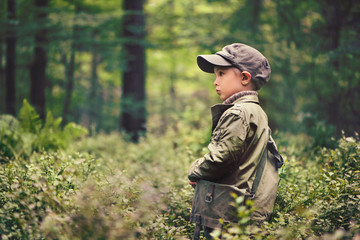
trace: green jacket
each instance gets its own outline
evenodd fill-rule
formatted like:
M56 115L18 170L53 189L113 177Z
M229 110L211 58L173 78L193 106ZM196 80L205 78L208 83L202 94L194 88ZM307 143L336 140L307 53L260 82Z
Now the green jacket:
M208 146L209 152L203 157L196 160L191 166L188 173L188 177L191 181L206 180L223 184L233 185L241 190L250 194L260 160L269 138L268 118L266 114L260 106L257 95L244 95L231 104L219 104L212 107L212 115L213 129L210 142ZM272 211L277 191L278 177L278 173L274 163L270 161L266 161L265 167L258 187L254 199L254 204L257 209L252 216L252 220L265 220Z

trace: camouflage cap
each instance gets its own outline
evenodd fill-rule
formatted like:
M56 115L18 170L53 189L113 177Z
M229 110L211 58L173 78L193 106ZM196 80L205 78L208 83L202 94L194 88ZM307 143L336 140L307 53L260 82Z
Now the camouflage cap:
M200 69L206 72L210 73L214 73L214 66L232 66L237 68L243 71L247 71L251 74L252 78L257 90L261 88L262 85L268 82L270 78L271 70L268 60L256 49L244 44L239 43L235 43L225 46L223 49L215 54L209 55L199 55L197 58L197 63Z

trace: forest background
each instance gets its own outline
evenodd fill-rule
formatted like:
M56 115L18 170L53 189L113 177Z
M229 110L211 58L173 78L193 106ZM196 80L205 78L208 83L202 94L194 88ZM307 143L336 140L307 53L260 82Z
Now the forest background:
M1 238L33 236L29 238L53 237L60 233L71 239L82 238L87 226L93 235L104 233L109 239L121 236L169 237L190 235L193 226L186 222L192 191L186 184L186 170L192 160L204 153L211 129L209 107L219 101L213 86L214 76L201 72L196 65L196 55L213 53L230 43L239 42L254 46L267 57L272 69L271 81L259 91L261 104L267 113L271 127L289 167L281 176L286 180L286 191L280 192L277 208L279 212L268 229L270 236L278 235L288 239L334 233L339 229L346 230L341 236L354 236L360 223L353 218L359 214L359 208L351 204L359 200L359 166L360 95L360 2L355 0L313 0L301 1L279 0L150 0L146 1L96 0L9 0L0 2L0 150L2 190L0 201L2 207ZM151 179L150 195L154 199L160 188L163 204L171 208L160 207L161 216L156 223L147 219L159 214L139 198L144 179ZM105 193L110 194L118 204L119 215L94 215L79 207L90 195L93 209L113 210L110 202L100 203L95 196ZM78 216L82 219L81 231L73 231ZM314 205L319 213L312 213L302 210ZM342 214L330 208L328 204L340 206ZM309 165L315 168L326 166L323 171L308 170ZM134 216L134 205L140 208L140 215ZM81 169L68 172L64 170L80 165ZM113 227L111 219L118 219L120 226ZM323 183L329 181L334 184L336 191ZM315 191L322 191L321 198L315 197ZM104 223L92 225L98 217ZM337 191L344 191L339 200ZM104 227L101 231L93 226L97 225ZM109 184L120 185L117 190ZM73 140L85 135L79 142ZM334 198L325 198L325 192ZM306 191L300 190L305 183ZM282 227L289 231L279 232ZM25 211L26 204L32 206Z
M125 11L120 0L108 1L26 1L16 0L16 13L13 17L9 16L6 0L1 2L1 15L0 84L1 88L0 112L16 115L22 104L23 99L31 99L43 118L48 109L56 116L61 116L64 122L73 121L87 127L108 132L122 128L120 123L122 86L122 74L127 67L129 58L123 47L129 40L146 47L146 69L140 65L136 71L146 71L146 80L137 84L138 92L145 83L148 130L164 129L173 124L172 113L179 111L185 99L205 102L209 105L219 102L212 88L213 76L201 73L196 64L196 56L200 54L213 53L234 42L242 42L257 48L268 58L272 68L271 82L260 91L261 103L269 116L271 128L279 130L331 136L342 131L352 134L360 129L359 95L360 91L359 74L359 3L350 0L342 1L291 1L277 0L236 1L232 0L216 1L148 1L139 9L145 20L144 27L132 24L135 32L145 31L144 37L132 38L124 35L124 21ZM9 89L11 84L5 85L6 66L6 39L16 43L15 62L7 77L13 72L14 89ZM14 99L7 111L6 90ZM37 85L31 83L33 78L45 78ZM31 76L31 69L38 74Z

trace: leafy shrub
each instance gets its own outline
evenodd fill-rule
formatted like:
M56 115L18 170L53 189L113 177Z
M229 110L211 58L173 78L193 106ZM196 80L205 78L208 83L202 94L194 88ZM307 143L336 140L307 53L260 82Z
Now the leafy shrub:
M54 118L50 111L48 112L44 124L42 122L39 116L33 107L24 99L23 105L19 113L19 120L9 115L0 115L0 156L2 156L0 160L5 161L9 160L11 158L18 158L21 156L25 156L29 157L33 151L47 150L56 150L60 148L65 149L71 141L89 133L86 129L73 123L68 123L63 130L61 124L62 118Z
M0 115L0 162L8 161L10 156L11 157L15 155L13 154L20 151L20 147L23 143L21 139L20 135L17 131L18 127L19 127L19 123L17 119L10 115Z
M47 238L52 239L66 239L132 239L145 238L146 233L145 229L159 210L166 206L162 203L163 199L157 190L145 181L139 178L131 179L122 172L118 171L114 175L94 181L90 181L75 194L72 198L72 203L75 208L68 212L63 212L59 214L55 212L50 212L42 222L41 229Z
M154 136L149 136L147 140L143 139L137 144L126 142L118 133L109 135L99 135L94 138L83 139L80 143L72 144L72 148L65 151L33 153L27 161L23 161L22 157L2 165L1 177L11 185L14 178L23 183L18 191L22 193L11 198L11 189L3 189L1 197L4 211L0 213L1 222L3 230L0 235L3 239L11 238L38 239L44 238L51 239L81 239L86 238L109 239L148 239L166 235L170 239L191 233L192 226L188 221L192 194L192 190L187 184L185 175L189 161L186 146L174 147L170 135L156 142ZM35 204L42 206L40 209L32 209L21 211L22 207ZM23 219L21 224L16 223L18 214L13 214L18 210ZM15 171L10 173L6 169L12 166L20 173L15 177ZM20 199L23 195L21 206L16 202ZM16 206L16 211L12 208L9 206ZM76 153L81 149L82 154ZM50 196L46 199L43 195ZM92 156L96 157L96 162Z
M317 157L317 159L321 167L320 174L316 179L319 189L315 189L319 195L315 205L320 211L318 218L314 223L314 228L317 233L328 232L333 232L338 229L349 231L360 228L360 178L360 143L353 138L342 138L339 142L338 147L333 150L326 149L322 149Z
M147 237L153 239L178 239L182 237L186 239L191 239L193 234L194 225L189 222L192 201L193 193L193 188L187 185L180 189L174 188L166 193L166 207L154 220L149 229L147 229Z
M334 149L322 148L321 150L312 152L310 160L304 159L299 156L295 158L289 158L282 173L282 177L279 187L279 192L275 207L275 217L270 223L269 229L272 235L276 235L283 239L314 238L320 238L320 236L332 234L340 237L335 239L351 239L360 229L360 207L358 203L360 202L360 144L358 139L344 137L339 140L337 145Z
M201 128L197 129L183 127L180 132L171 128L162 135L149 134L136 144L128 142L119 133L101 134L74 142L65 150L32 152L26 159L23 155L0 165L0 239L174 239L191 239L194 227L189 221L193 189L188 185L186 176L188 167L193 160L206 150L179 143L196 144L192 134L206 134L207 129ZM269 222L261 226L252 224L249 217L253 210L250 201L244 206L241 198L237 198L239 223L227 226L222 233L223 239L323 239L350 239L359 234L359 155L360 144L358 139L342 137L334 148L313 149L309 147L313 142L305 135L297 136L278 134L277 141L286 163L280 170L281 180L273 214ZM20 129L20 123L13 121L14 128ZM41 125L39 132L45 127Z
M33 154L28 161L14 161L0 165L0 178L1 182L0 189L0 235L1 239L42 239L42 234L39 230L39 226L49 211L54 212L66 212L72 210L72 203L70 196L79 189L82 184L93 170L94 160L89 155L77 154L71 155L64 153Z
M332 148L336 147L336 138L335 140L336 132L336 128L335 126L330 124L323 120L319 119L319 117L315 115L309 115L304 119L305 131L308 135L312 136L314 140L313 143L312 148L321 147L327 147Z
M258 226L252 222L250 218L251 214L255 209L251 200L245 200L244 196L238 196L235 194L233 194L234 201L234 205L236 209L236 214L239 220L238 223L224 225L224 222L221 218L220 221L224 226L223 230L216 229L212 234L215 239L219 239L221 235L221 239L239 239L237 240L243 239L245 240L250 238L253 239L263 239L265 236L264 232Z

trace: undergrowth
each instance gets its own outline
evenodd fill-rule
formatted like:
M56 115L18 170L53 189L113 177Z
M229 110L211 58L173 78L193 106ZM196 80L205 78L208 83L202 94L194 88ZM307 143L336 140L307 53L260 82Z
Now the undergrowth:
M186 115L180 115L177 120L177 127L169 127L165 133L150 132L136 144L127 142L125 137L119 133L103 134L79 139L60 126L60 121L48 116L47 124L41 124L29 105L27 120L4 117L0 118L1 141L0 188L0 239L191 239L194 226L189 220L193 190L187 182L187 170L193 160L205 153L209 129L200 116L195 124L186 122L190 117ZM351 239L359 237L360 222L359 218L360 182L360 139L341 137L333 149L325 148L310 149L311 139L305 135L294 136L287 134L277 133L275 138L286 162L280 170L279 190L273 214L269 222L259 226L253 225L248 218L253 210L251 202L244 204L241 197L236 197L239 223L227 226L222 233L222 239ZM82 129L78 126L72 125L73 129ZM214 237L218 236L219 232L215 232Z

